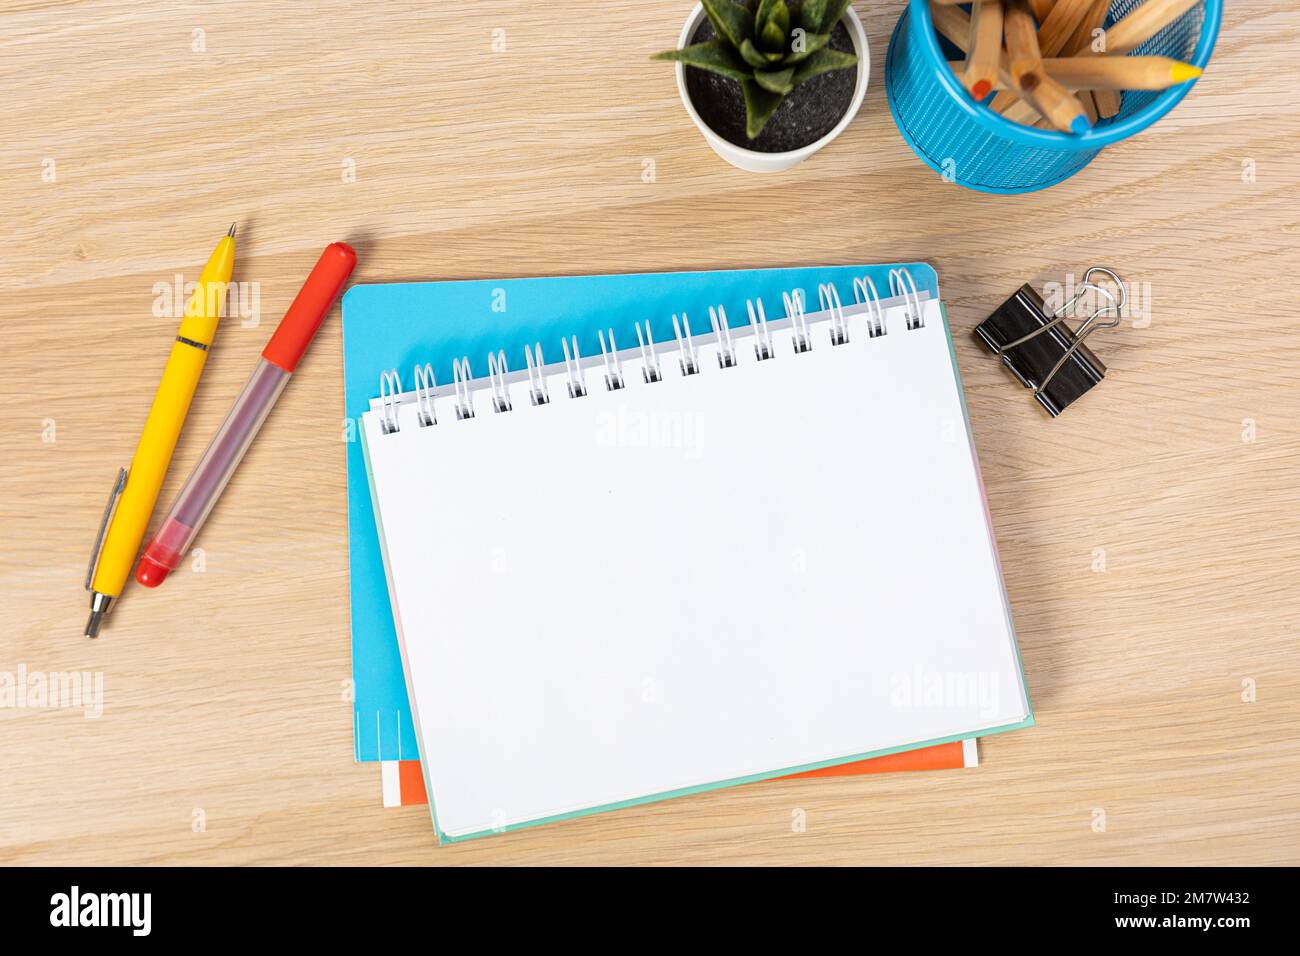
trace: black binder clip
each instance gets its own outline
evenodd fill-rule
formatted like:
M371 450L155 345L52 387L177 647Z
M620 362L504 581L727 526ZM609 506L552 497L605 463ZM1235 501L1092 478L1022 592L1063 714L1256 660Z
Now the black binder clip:
M1105 375L1105 366L1083 342L1094 331L1115 328L1120 324L1127 297L1126 287L1116 273L1105 267L1093 267L1087 271L1073 298L1050 316L1045 311L1043 299L1029 284L1025 284L974 330L975 337L1026 387L1034 389L1034 397L1054 417L1099 382ZM1073 332L1064 322L1085 292L1092 290L1104 302ZM1113 280L1118 296L1092 281L1093 275L1101 273Z

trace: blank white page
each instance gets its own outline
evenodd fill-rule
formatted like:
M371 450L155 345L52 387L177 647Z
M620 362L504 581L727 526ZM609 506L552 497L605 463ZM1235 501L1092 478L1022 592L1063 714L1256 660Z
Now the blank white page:
M788 327L775 332L775 356L758 362L751 337L737 340L735 367L719 368L714 343L700 345L698 375L681 375L675 346L661 350L662 381L645 383L639 361L623 362L626 388L608 392L597 369L586 371L587 396L568 398L562 373L548 376L550 404L532 406L523 382L509 385L514 410L495 413L485 392L476 392L477 417L457 421L449 400L437 404L438 424L421 428L412 402L399 406L400 431L385 434L376 411L362 416L375 499L431 806L441 833L453 837L985 731L1025 721L1028 703L944 321L936 301L926 301L926 326L908 331L900 308L886 310L888 334L870 339L862 316L849 318L849 343L832 347L826 323L814 321L812 350L795 355Z

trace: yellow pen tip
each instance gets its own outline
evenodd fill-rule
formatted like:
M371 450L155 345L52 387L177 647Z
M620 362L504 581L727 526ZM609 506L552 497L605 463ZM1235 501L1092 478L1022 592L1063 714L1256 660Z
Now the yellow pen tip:
M1171 68L1171 80L1174 84L1185 82L1198 77L1203 73L1202 69L1193 65L1185 63L1176 63Z
M238 224L232 222L229 228L227 235L228 237L233 238L236 232L236 225Z

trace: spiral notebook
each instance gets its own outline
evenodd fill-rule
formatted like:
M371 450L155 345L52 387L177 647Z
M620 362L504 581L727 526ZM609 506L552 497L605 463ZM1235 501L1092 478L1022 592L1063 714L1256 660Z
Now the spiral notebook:
M1032 720L948 334L931 269L917 265L772 271L746 289L735 273L696 273L665 284L650 276L587 278L581 304L566 300L566 279L516 280L504 309L526 308L539 337L524 347L419 360L417 341L392 342L398 370L383 374L359 426L403 666L436 833L453 840L1025 726ZM592 330L585 320L616 311L607 291L635 292L638 277L648 295L619 303L642 318ZM355 310L376 294L388 302L420 300L419 286L358 287L348 294ZM440 303L490 292L491 283L436 283ZM666 291L711 304L704 316L672 309ZM559 335L568 302L582 335Z

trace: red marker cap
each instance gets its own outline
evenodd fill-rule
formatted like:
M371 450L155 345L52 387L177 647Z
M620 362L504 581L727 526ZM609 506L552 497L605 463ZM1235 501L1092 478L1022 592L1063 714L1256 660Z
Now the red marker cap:
M262 357L289 373L293 372L356 265L356 253L348 244L337 242L329 245L324 251L262 353Z
M169 573L168 569L154 561L147 556L142 556L136 570L136 579L141 585L151 588L159 586Z

